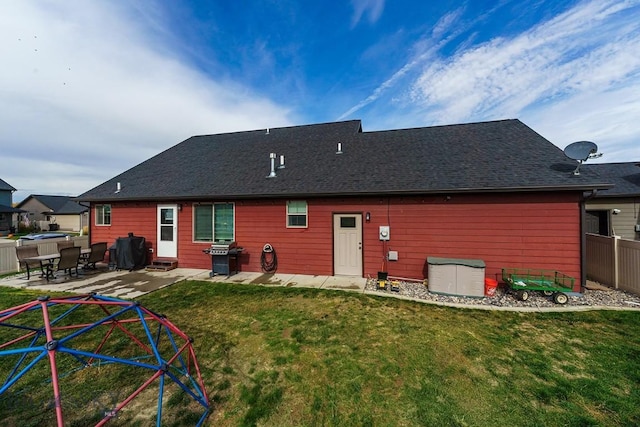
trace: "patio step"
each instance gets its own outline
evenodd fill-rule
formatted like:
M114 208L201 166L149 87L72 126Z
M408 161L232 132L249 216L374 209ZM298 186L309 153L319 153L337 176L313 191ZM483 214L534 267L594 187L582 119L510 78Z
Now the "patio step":
M148 271L168 271L177 268L178 264L178 260L172 258L168 259L160 258L152 261L152 264L147 266L146 269Z

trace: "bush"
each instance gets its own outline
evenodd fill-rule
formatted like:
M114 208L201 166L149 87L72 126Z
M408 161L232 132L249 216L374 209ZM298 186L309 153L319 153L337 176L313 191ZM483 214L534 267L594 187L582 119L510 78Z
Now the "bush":
M29 226L25 225L25 223L21 222L18 225L18 233L24 234L25 233L39 232L39 228L36 221L32 221L29 225Z

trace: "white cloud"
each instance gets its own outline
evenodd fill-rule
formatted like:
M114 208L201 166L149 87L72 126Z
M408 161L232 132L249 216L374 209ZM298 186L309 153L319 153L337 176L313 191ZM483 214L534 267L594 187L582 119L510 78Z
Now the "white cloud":
M19 201L30 193L57 194L79 194L168 147L193 135L290 124L287 110L253 94L246 88L229 81L215 81L178 60L136 21L135 11L109 2L79 1L50 2L34 1L6 2L0 17L0 55L3 65L0 75L0 144L3 148L2 178L20 191L14 195L14 201Z
M606 92L583 93L557 102L545 108L537 108L527 113L523 120L542 135L561 148L575 141L586 140L596 142L603 157L599 158L596 162L615 162L640 161L640 134L638 122L638 113L640 109L640 84L633 85Z
M369 23L373 24L379 19L382 14L384 7L385 0L351 0L353 8L352 23L352 27L355 27L362 19L365 14L368 18Z
M637 10L638 1L596 1L580 3L572 9L513 38L498 38L477 46L470 47L449 59L439 58L423 70L412 86L411 100L421 111L422 117L431 123L453 123L465 121L519 117L559 145L577 140L578 134L587 134L582 139L601 139L614 148L607 161L629 160L629 156L640 158L637 142L631 143L632 135L640 136L640 126L637 120L640 103L637 95L640 89L640 55L640 22L632 12Z
M454 27L454 23L458 21L464 10L463 8L459 8L446 14L442 17L441 17L433 28L431 32L434 39L439 39L445 34L450 31Z

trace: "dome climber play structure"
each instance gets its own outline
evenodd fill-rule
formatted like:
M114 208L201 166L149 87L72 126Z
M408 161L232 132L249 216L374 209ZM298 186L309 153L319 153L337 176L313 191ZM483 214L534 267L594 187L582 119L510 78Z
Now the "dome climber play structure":
M127 425L138 423L145 425L202 425L210 413L210 406L191 339L164 316L155 313L137 302L91 294L65 297L40 297L33 301L0 311L0 416L10 425Z

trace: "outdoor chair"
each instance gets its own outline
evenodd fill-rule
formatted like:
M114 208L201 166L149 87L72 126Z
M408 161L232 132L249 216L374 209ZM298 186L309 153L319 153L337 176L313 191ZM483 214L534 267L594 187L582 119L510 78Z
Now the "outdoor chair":
M19 262L20 269L23 265L26 269L27 275L27 281L30 277L30 273L31 269L36 268L41 268L41 265L39 261L27 261L24 259L39 256L38 247L37 245L27 245L25 246L16 246L16 255ZM41 271L42 275L45 273Z
M99 242L91 245L91 250L86 260L83 268L87 269L89 268L96 269L96 263L104 261L105 253L107 250L107 242Z
M71 247L75 246L75 243L73 241L69 240L63 240L65 241L61 241L57 242L57 245L58 253L64 248Z
M80 256L81 248L74 246L75 247L62 248L60 251L60 257L57 263L47 265L47 271L46 273L47 281L51 278L55 278L55 272L63 271L64 273L68 273L71 278L74 269L77 277L78 275L78 267Z

